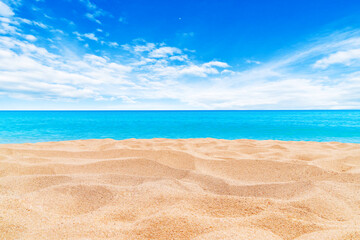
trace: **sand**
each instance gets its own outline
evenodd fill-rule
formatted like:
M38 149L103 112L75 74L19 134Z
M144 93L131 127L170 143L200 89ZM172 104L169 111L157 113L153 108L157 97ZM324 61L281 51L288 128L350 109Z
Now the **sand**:
M258 239L277 240L360 239L360 144L267 141L198 139L176 140L162 139L140 140L132 139L121 141L106 139L26 144L0 145L0 239L210 239Z

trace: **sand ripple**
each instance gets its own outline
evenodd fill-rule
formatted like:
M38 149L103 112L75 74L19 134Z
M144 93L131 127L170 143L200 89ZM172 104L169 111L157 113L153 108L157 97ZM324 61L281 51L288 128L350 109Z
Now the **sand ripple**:
M162 139L140 140L131 139L122 141L103 139L45 143L0 145L0 239L197 239L267 239L271 240L360 239L360 144L302 142L200 139L176 140Z

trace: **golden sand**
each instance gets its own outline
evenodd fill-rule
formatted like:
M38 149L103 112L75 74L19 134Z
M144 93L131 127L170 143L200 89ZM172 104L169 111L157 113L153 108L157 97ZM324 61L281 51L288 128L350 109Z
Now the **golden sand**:
M305 240L332 239L360 239L360 144L235 140L196 139L178 140L161 139L117 141L106 139L28 144L0 145L0 239L207 239L266 239L270 240L287 239Z

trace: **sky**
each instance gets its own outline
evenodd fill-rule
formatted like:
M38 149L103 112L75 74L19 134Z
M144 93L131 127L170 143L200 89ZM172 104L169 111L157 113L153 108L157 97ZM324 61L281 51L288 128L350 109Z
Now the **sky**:
M332 0L255 0L249 1L229 0L58 0L0 0L0 110L185 110L324 109L360 109L360 1Z

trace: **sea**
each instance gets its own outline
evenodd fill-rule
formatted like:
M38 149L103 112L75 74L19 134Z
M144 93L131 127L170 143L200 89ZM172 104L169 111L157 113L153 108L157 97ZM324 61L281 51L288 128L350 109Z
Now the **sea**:
M196 138L239 139L300 141L308 141L329 142L334 141L348 143L360 143L360 110L278 110L272 111L254 110L246 111L240 110L238 111L0 111L0 143L28 143L86 139L99 139L110 138L118 140L133 138L140 139L163 138L179 139Z

